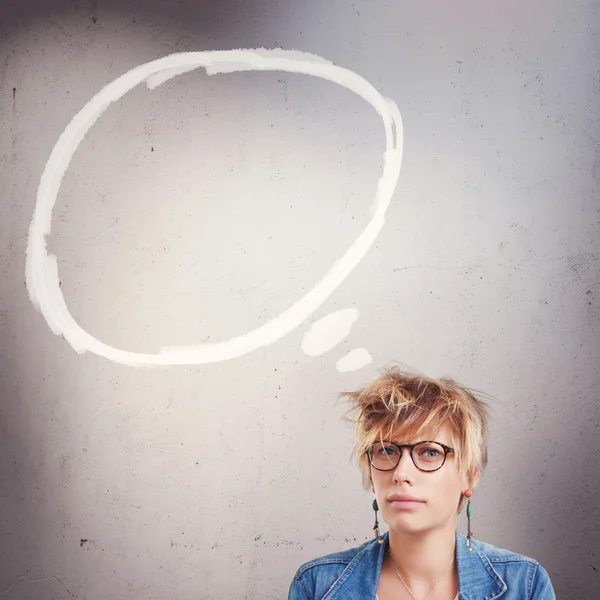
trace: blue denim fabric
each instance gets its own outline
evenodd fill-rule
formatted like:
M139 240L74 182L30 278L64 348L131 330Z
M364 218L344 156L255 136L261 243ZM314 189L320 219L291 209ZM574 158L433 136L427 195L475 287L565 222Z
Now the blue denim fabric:
M556 600L550 579L546 571L536 560L475 540L471 541L472 552L467 552L466 537L456 531L456 562L458 574L459 600ZM380 544L375 540L367 542L356 548L318 558L303 565L298 569L289 590L288 600L375 600L384 554L388 545L389 535L387 531L382 537L386 543Z

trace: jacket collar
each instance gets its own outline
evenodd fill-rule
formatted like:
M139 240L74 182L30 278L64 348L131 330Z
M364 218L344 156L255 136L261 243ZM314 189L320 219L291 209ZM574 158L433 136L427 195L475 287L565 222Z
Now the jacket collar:
M471 540L472 552L468 551L466 544L466 537L456 531L456 548L455 555L457 567L459 584L459 600L493 600L500 597L508 587L495 570L476 540ZM380 545L376 539L364 546L351 561L340 577L325 595L322 600L346 600L350 598L362 598L374 600L379 582L383 559L389 543L389 531L381 536L385 542Z

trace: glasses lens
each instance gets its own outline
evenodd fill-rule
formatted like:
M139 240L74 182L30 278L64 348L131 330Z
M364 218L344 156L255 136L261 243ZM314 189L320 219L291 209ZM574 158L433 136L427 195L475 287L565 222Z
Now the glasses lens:
M415 446L413 452L414 461L417 467L424 470L435 470L441 467L445 458L445 452L442 446L433 442L423 442Z
M382 443L378 442L372 446L370 453L371 463L376 469L385 471L395 469L399 461L399 449L392 444Z

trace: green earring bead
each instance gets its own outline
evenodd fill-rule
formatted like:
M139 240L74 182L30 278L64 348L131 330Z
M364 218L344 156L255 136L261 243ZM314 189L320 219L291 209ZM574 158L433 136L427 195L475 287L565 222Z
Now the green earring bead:
M379 509L378 504L376 499L374 499L372 505L373 509L375 513L375 524L373 528L374 532L375 532L375 536L378 541L379 544L383 544L384 540L380 537L380 533L379 528L377 517L377 512Z

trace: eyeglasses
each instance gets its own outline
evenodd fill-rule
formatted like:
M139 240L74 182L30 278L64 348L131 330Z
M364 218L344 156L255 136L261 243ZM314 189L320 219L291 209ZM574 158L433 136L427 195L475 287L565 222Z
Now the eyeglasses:
M444 464L449 453L455 453L454 449L435 441L422 441L415 444L403 444L399 445L388 441L376 442L367 452L371 465L376 469L380 471L390 471L396 469L400 461L402 454L403 448L408 448L410 451L411 458L416 468L425 472L431 472L440 469Z

